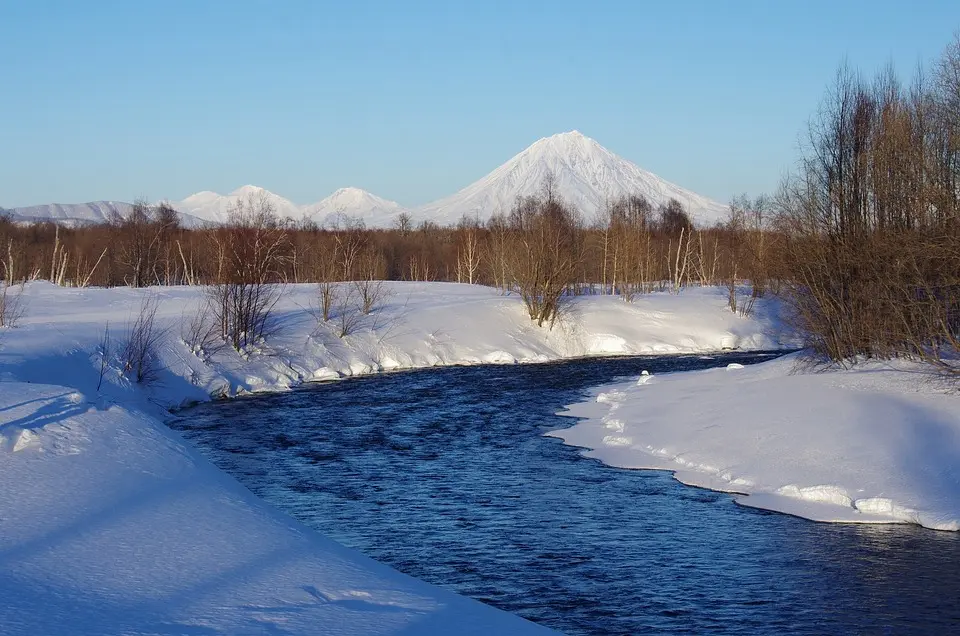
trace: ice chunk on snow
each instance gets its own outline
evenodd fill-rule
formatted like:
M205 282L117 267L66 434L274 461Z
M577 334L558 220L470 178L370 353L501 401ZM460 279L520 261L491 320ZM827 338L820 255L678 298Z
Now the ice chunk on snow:
M321 367L313 372L310 380L317 381L335 380L341 378L340 373L328 367Z
M16 437L12 450L13 452L17 452L29 448L35 447L39 445L39 436L29 429L22 429Z
M489 353L483 356L483 361L487 363L502 364L504 363L511 364L516 362L516 358L512 355L502 350L498 350Z
M630 437L619 436L613 435L608 435L603 438L603 443L608 446L628 446L632 445L633 441Z
M597 395L596 402L601 403L609 403L614 404L619 402L624 396L623 392L615 391L611 391L609 392L603 392Z
M743 369L744 365L737 363L731 363L727 365L726 369L729 370L736 370Z
M650 383L654 376L650 374L645 369L641 374L636 383L637 386L644 385Z
M592 354L611 353L623 353L629 351L627 341L622 337L611 334L597 334L593 336L587 351Z
M793 484L789 484L778 489L776 493L786 496L811 501L831 504L846 507L852 507L854 502L844 489L836 486L826 485L820 485L803 487Z
M612 430L616 432L623 432L625 428L624 424L619 420L614 419L607 422L605 426L607 429Z

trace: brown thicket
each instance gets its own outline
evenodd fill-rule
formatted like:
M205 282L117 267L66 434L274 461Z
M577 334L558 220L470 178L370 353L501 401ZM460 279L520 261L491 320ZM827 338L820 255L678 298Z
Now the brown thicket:
M540 196L520 201L506 214L496 215L486 223L466 218L452 228L426 223L404 229L370 229L357 222L343 222L323 228L310 224L297 225L277 219L266 201L267 214L260 214L259 201L244 201L223 227L188 229L163 218L154 208L146 208L133 219L74 228L45 223L23 225L0 219L0 279L15 281L45 279L67 286L211 285L242 277L273 283L319 283L329 314L337 282L372 280L447 281L488 285L515 292L521 279L543 275L556 265L562 272L549 274L551 289L559 285L570 294L621 294L629 300L641 293L671 288L679 275L681 285L694 284L712 285L727 280L727 260L723 254L730 244L727 227L695 228L676 202L657 210L641 195L611 201L600 218L587 226L575 208L554 195L552 201ZM540 251L540 258L531 260L531 253L515 254L526 245ZM523 271L526 264L539 268L539 275ZM64 260L52 268L56 253Z
M257 343L270 333L272 326L272 311L280 297L284 273L290 273L291 247L287 233L276 217L272 205L265 196L241 201L229 213L228 222L210 233L210 251L215 255L215 274L208 289L208 304L223 339L239 350Z
M147 292L142 299L138 313L118 351L119 360L123 373L130 379L139 384L152 384L158 380L161 369L159 354L160 345L166 332L156 324L156 316L161 301L154 295ZM109 347L109 332L105 330L103 350L105 353Z
M817 116L813 119L799 171L785 182L777 198L779 228L784 238L781 271L801 329L816 350L835 361L867 357L920 356L956 373L955 357L960 333L960 82L960 39L947 48L930 81L921 72L910 87L904 87L890 69L869 82L843 67Z

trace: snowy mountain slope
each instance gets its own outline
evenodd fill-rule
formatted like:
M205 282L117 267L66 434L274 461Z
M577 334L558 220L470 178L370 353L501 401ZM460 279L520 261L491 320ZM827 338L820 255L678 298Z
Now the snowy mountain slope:
M727 206L684 189L661 178L612 153L594 140L575 130L541 139L486 176L453 195L417 209L414 216L418 220L430 220L443 225L457 223L463 215L484 220L498 212L508 212L518 196L529 196L539 193L547 176L553 175L559 195L580 210L586 219L591 219L601 210L608 199L626 194L643 194L656 206L673 198L678 200L698 223L710 225L726 216Z
M328 226L337 221L337 217L344 215L351 218L362 220L367 227L389 228L393 225L396 218L401 214L409 211L398 203L379 197L359 188L349 187L340 189L319 202L301 207L303 216L322 226Z
M61 222L68 221L91 223L102 223L108 221L112 215L116 213L123 217L127 216L132 209L132 205L124 202L104 201L76 204L50 204L12 208L6 211L22 219L28 220Z
M0 209L3 214L9 215L12 220L19 223L28 223L48 221L71 227L99 224L108 222L115 213L126 219L133 208L132 204L124 202L104 201L98 201L80 204L51 204L31 206L8 209ZM188 213L179 210L181 224L186 227L198 227L206 224L202 220Z
M256 199L262 196L272 205L277 216L283 219L301 220L303 215L300 207L287 199L257 186L245 185L226 195L222 195L215 192L207 191L198 192L179 202L171 202L172 206L180 212L189 214L209 223L222 223L226 221L230 210L236 206L238 202L248 200L252 197Z

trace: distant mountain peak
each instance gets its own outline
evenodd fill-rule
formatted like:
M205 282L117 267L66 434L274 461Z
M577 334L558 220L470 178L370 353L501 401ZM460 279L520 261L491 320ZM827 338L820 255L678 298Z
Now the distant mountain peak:
M384 200L369 192L360 188L354 187L345 187L338 189L326 198L329 199L337 199L346 201L350 200L359 201L366 199L377 199Z
M262 187L248 184L240 187L231 192L229 196L239 196L241 197L253 195L258 195L262 193L273 194Z
M552 135L543 139L566 140L573 140L590 139L578 130L575 129L570 131L559 133Z
M625 195L642 194L655 206L676 198L700 223L712 224L726 215L727 206L703 197L669 182L616 155L591 138L576 130L541 138L484 177L451 196L417 209L417 218L447 225L454 224L463 216L485 219L496 213L506 213L518 198L538 194L548 176L553 179L557 193L589 219L595 217L611 199Z
M181 201L172 204L179 212L189 214L209 223L222 223L227 220L231 210L235 209L238 203L245 202L251 197L264 197L272 206L276 215L281 218L291 219L296 221L302 218L301 210L296 204L259 186L251 185L244 185L225 195L210 191L201 191L187 197Z
M407 211L401 205L393 201L386 200L360 188L354 187L346 187L339 189L321 201L303 208L304 216L321 225L326 225L340 221L338 217L345 216L361 220L370 227L390 227L398 215Z

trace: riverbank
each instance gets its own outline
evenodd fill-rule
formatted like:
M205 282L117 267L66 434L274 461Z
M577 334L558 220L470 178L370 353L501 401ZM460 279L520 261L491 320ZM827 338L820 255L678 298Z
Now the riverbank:
M194 633L237 634L270 632L368 634L522 633L543 631L532 623L412 579L326 539L264 504L230 477L215 468L160 422L169 408L222 395L282 390L303 382L396 369L453 364L535 362L594 354L714 350L724 346L771 349L782 341L774 303L761 303L755 316L747 320L725 310L723 290L687 290L682 295L653 294L630 304L608 297L580 298L554 330L537 329L525 315L520 300L474 285L389 283L382 309L360 323L351 335L339 339L332 324L319 325L309 308L314 301L313 286L289 286L277 307L278 331L255 351L195 351L182 335L203 301L201 290L185 288L127 289L64 289L42 282L26 286L20 326L0 331L0 591L0 623L8 634ZM148 385L137 384L122 372L117 356L147 292L159 301L156 379Z
M18 328L0 331L0 379L63 385L123 402L142 397L164 409L221 396L281 390L307 382L400 369L462 364L542 362L591 355L690 353L724 348L775 349L791 343L779 318L779 305L771 299L761 299L752 317L744 318L727 310L724 288L689 288L680 294L658 293L639 296L632 304L610 296L577 297L553 330L532 324L518 295L503 296L493 288L465 284L385 282L377 309L368 316L353 316L349 335L339 337L342 325L337 311L329 322L318 322L316 285L287 285L274 311L274 333L242 355L228 347L205 351L191 348L190 324L206 302L201 288L180 287L89 289L65 289L42 281L28 285L23 296L24 313ZM147 295L156 300L157 370L155 382L137 385L121 374L117 354ZM101 383L101 354L106 333L110 350Z
M850 369L811 370L796 354L754 366L647 377L597 388L592 400L572 405L563 414L585 419L568 428L548 433L570 444L588 449L585 454L616 467L669 470L684 484L738 493L738 503L825 522L912 523L937 530L960 530L960 394L927 366L906 362L867 362Z

